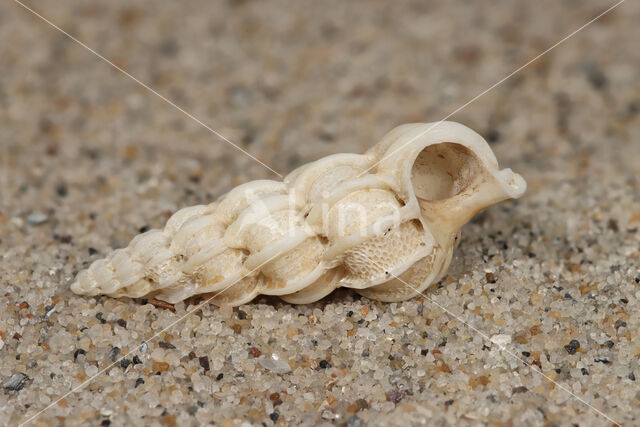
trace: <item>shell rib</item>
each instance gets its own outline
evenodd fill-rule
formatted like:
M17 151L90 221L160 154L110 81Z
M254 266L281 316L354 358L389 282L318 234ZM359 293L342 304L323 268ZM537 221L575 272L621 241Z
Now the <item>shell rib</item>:
M398 301L412 297L440 279L446 273L461 227L480 209L505 199L521 197L527 187L525 181L509 169L499 170L496 158L484 139L469 128L453 122L441 122L436 124L407 124L395 128L365 154L335 154L305 165L290 173L283 181L257 180L237 187L211 204L184 208L172 215L163 230L151 230L135 237L126 248L116 250L79 273L71 287L72 292L87 295L106 294L115 297L153 297L173 304L194 295L210 295L214 304L240 306L259 294L276 295L291 303L309 303L322 298L340 286L352 288L367 297L384 301Z

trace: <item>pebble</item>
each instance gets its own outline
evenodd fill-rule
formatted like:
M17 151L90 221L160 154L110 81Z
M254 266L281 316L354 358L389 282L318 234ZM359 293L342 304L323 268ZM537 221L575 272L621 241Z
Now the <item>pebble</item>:
M27 217L27 221L30 225L34 226L38 226L43 224L47 222L48 220L48 216L40 212L31 212Z
M163 348L164 349L174 349L177 348L173 345L169 343L162 341L159 342L159 347Z
M504 334L499 334L497 335L493 335L490 340L493 343L501 347L503 347L508 344L511 343L512 339L510 335Z
M393 389L386 393L387 400L396 404L403 400L406 396L406 392L403 390L399 390Z
M355 415L353 415L347 419L347 425L354 426L360 426L363 424L361 419Z
M620 319L616 321L614 326L615 326L616 329L622 328L627 326L627 323L624 321Z
M22 389L30 379L27 375L21 372L16 372L18 373L13 374L10 378L3 383L3 387L7 390L14 391L18 391Z
M265 358L258 358L258 363L264 368L270 371L274 372L278 374L287 374L291 372L291 366L286 362L281 360L277 360Z
M109 359L110 359L113 361L115 361L117 357L120 353L120 348L118 347L113 347L110 351L108 355Z
M574 355L579 348L580 348L580 342L574 339L570 341L570 343L564 346L565 350L571 355Z
M169 370L170 366L167 362L163 362L157 361L152 363L152 370L157 373L160 372L166 372Z
M210 370L210 365L209 360L207 356L201 356L203 357L199 357L199 363L201 367L205 370L205 372Z

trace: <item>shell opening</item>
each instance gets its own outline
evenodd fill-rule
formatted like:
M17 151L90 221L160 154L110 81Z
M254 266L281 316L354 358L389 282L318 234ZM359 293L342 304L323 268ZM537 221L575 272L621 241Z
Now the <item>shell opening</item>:
M412 167L411 178L415 193L418 198L425 201L436 201L448 199L461 193L473 183L481 170L480 161L470 149L462 145L454 143L440 143L427 147L419 153Z

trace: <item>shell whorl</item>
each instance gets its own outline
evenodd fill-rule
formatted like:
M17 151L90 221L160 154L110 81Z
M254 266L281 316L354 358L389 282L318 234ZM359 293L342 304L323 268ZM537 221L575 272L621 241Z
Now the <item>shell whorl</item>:
M211 204L183 208L172 215L163 230L151 230L135 237L126 248L117 249L78 274L70 289L77 294L138 297L149 296L172 303L200 294L216 295L211 301L219 305L239 305L249 301L259 294L276 295L291 303L308 303L321 298L340 286L350 287L371 298L390 301L406 299L421 291L444 274L451 258L454 240L438 240L430 230L434 226L424 214L432 215L437 206L415 194L421 187L413 182L412 168L420 152L433 144L452 142L470 150L491 179L500 175L495 158L485 141L476 133L457 123L443 122L438 132L424 132L428 124L405 125L395 129L366 154L336 154L305 165L292 172L281 182L266 180L253 181L237 187ZM520 188L508 188L509 183L504 179L493 185L502 188L507 197L516 197L524 191L521 181L509 175ZM428 187L442 185L441 178L425 182Z

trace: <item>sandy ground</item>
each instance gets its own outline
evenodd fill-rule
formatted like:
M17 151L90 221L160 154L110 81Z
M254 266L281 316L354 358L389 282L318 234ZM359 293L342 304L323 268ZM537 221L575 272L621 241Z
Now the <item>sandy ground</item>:
M234 186L252 179L275 179L275 175L13 2L0 4L0 361L0 424L18 424L65 396L33 420L33 424L97 425L296 424L528 424L633 425L640 422L640 86L640 3L630 0L451 117L486 135L502 164L524 175L530 186L524 198L489 208L466 226L448 276L425 296L394 304L378 303L342 289L313 305L294 306L266 297L230 311L207 305L150 341L155 332L182 318L196 303L178 304L171 310L140 301L79 297L68 290L75 273L148 227L159 228L180 207L209 202ZM43 15L282 174L308 161L336 152L363 152L394 126L405 122L438 121L612 5L608 1L474 2L371 2L313 1L127 2L29 2ZM135 351L72 394L66 394L129 352Z

